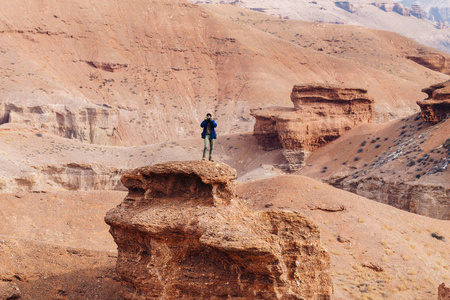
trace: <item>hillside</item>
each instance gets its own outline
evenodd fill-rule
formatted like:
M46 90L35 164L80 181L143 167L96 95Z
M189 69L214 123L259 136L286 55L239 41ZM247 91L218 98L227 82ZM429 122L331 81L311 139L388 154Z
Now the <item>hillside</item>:
M344 84L366 88L376 101L377 121L387 120L411 114L417 110L414 102L423 98L421 88L448 79L445 65L434 67L438 72L427 69L406 57L420 57L433 61L449 61L446 55L413 42L398 35L351 26L322 25L285 20L231 6L199 6L185 2L168 0L151 2L140 0L131 4L125 1L91 3L86 0L79 0L68 3L56 2L17 6L13 0L0 2L0 29L1 53L4 58L0 63L0 123L19 123L87 143L107 145L133 146L197 136L199 123L207 112L212 112L221 125L220 132L224 134L251 131L254 123L249 114L251 108L289 103L289 92L294 84L313 82Z
M450 118L434 125L423 122L419 115L413 115L407 118L383 124L367 124L361 125L351 130L335 141L315 151L306 161L307 166L299 171L300 174L315 178L320 179L333 185L383 203L389 204L401 209L441 219L450 219L450 205L449 201L450 181L450 173L448 167L450 156L450 150L444 147L450 129Z
M392 31L413 39L425 45L439 49L443 51L450 52L450 46L448 42L450 39L450 29L437 29L435 24L428 20L409 16L404 16L392 11L386 12L372 5L373 1L361 1L355 0L347 1L351 6L351 12L335 5L335 1L319 0L315 1L301 0L294 1L288 0L282 0L278 1L270 0L246 0L238 1L230 0L226 1L212 0L205 1L192 1L197 3L201 2L206 3L230 3L251 9L261 11L273 15L296 20L324 23L342 24L357 25L375 29ZM443 5L448 7L448 3ZM395 3L393 1L386 3Z

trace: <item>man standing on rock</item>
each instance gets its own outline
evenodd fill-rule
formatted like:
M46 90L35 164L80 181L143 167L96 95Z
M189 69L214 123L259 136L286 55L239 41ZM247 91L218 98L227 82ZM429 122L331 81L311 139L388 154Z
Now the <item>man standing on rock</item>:
M200 125L203 129L202 135L201 135L204 140L204 144L203 155L202 161L206 159L206 152L209 145L209 161L213 161L212 154L213 153L214 139L216 139L216 135L215 128L217 127L217 123L212 119L212 116L209 112L206 116L205 120Z

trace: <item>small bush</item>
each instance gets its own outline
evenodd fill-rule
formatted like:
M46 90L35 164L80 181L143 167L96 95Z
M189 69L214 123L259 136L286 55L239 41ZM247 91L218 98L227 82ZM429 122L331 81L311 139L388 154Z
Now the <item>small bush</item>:
M359 161L360 157L355 157L354 159L355 163L357 161Z
M375 145L375 148L380 148L380 144L376 144L378 145Z
M362 147L361 149L360 147L357 152L360 153L364 152L363 151Z
M407 163L407 167L411 167L415 165L415 163L412 159L411 161Z
M443 143L443 147L447 149L450 149L450 138L446 139L447 140Z
M366 141L364 141L361 143L361 147L364 147L366 145Z

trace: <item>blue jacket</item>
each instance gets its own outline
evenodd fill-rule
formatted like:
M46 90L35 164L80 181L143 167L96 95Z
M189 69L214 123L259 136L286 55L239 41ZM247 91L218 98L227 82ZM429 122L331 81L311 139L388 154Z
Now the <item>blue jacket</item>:
M217 124L214 120L210 120L211 126L211 137L212 139L216 139L216 133L214 128L218 127L217 126ZM203 139L205 139L207 130L207 124L208 120L204 120L201 124L200 126L203 128L203 131L201 135Z

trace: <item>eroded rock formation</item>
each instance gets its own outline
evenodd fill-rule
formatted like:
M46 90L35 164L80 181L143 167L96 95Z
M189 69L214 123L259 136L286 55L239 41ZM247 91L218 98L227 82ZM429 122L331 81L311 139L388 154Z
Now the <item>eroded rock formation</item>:
M368 97L366 89L342 88L334 86L305 85L303 86L294 86L291 95L291 100L294 104L294 108L271 107L257 110L252 110L252 114L256 119L254 134L260 146L267 150L283 148L284 154L290 165L291 170L299 169L310 152L332 141L340 136L346 131L361 123L373 122L374 112L372 99Z
M354 5L347 1L338 1L334 3L336 4L335 5L340 8L352 13L356 12L356 9Z
M107 213L105 220L111 227L110 231L118 247L117 271L125 287L125 299L217 299L221 298L258 299L330 299L332 291L331 279L328 271L330 263L329 255L320 245L319 231L317 226L296 212L280 211L251 212L236 199L233 181L237 172L227 165L208 162L172 162L140 168L123 175L122 182L129 189L129 193L122 203Z
M3 102L5 103L0 103L0 125L6 123L22 124L33 127L43 129L63 137L75 139L84 142L105 145L113 144L114 140L118 139L117 132L119 125L120 114L118 109L112 108L106 105L79 104L71 103L70 105L60 104L40 104Z
M436 84L422 90L424 92L428 94L428 98L424 100L417 102L421 109L421 115L424 121L435 124L447 118L450 114L450 80L443 83Z
M418 52L413 55L409 54L404 57L411 60L425 67L435 71L450 75L450 62L447 56L437 53L429 52L425 53L425 52L419 50Z
M58 165L48 165L39 168L47 182L51 182L63 189L70 190L124 190L124 188L120 181L120 177L123 172L121 169L94 164L88 164L68 163L70 164Z
M382 203L387 204L406 211L444 220L450 220L450 188L443 186L431 184L422 184L403 182L393 182L388 180L384 180L382 176L371 176L355 179L341 178L337 176L328 180L328 183L336 187L365 197Z

